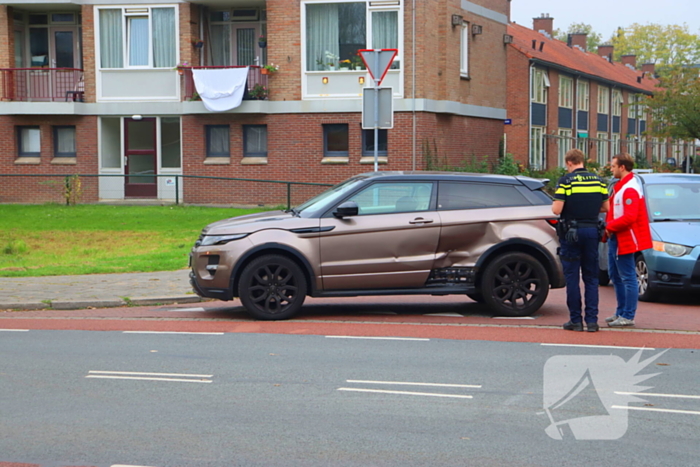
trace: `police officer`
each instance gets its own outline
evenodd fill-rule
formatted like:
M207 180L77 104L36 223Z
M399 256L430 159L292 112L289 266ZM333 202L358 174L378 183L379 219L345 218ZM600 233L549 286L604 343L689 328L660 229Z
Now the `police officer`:
M587 171L584 167L585 156L581 150L573 149L566 153L565 162L568 173L559 179L555 192L552 208L553 213L560 216L558 232L560 241L560 256L566 281L567 303L571 320L563 325L564 330L583 331L580 279L582 274L585 288L585 321L587 331L596 332L599 328L597 323L599 298L598 289L598 271L599 217L599 213L608 211L609 203L606 185L598 176Z

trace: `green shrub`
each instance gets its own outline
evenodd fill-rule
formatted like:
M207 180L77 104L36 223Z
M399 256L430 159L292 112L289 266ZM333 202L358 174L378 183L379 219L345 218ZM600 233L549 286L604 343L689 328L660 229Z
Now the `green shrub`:
M509 153L503 157L499 158L498 162L494 169L494 174L509 175L520 175L521 171L519 165L515 161Z
M27 245L23 240L15 239L16 240L11 240L5 245L3 249L3 253L7 255L19 255L23 254L27 252Z

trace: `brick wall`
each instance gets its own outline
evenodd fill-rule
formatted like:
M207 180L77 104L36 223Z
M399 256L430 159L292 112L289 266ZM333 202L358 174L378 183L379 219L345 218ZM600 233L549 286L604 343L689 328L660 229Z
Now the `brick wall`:
M230 115L183 116L183 173L210 176L323 183L337 183L353 175L373 171L373 163L359 163L362 156L362 137L359 113L340 114L307 114L258 116ZM488 156L490 161L495 161L498 149L498 139L502 130L502 122L420 112L417 116L417 137L416 166L418 170L426 169L422 146L424 142L430 143L431 150L437 150L440 163L460 165L473 154L479 157ZM185 180L185 202L195 204L228 204L232 203L276 205L286 201L286 187L260 183L201 180ZM412 127L412 113L396 113L395 128L388 131L388 163L380 165L380 170L411 170L413 166L411 137ZM243 150L242 124L268 124L268 165L241 165ZM325 164L321 162L323 158L323 127L324 123L347 123L349 130L349 158L346 164ZM231 156L230 163L225 165L204 165L206 146L204 125L230 124L230 140ZM321 188L295 188L293 202L299 202Z
M97 157L97 118L93 116L0 116L0 174L14 174L10 177L2 177L0 196L0 203L35 203L52 202L63 203L63 177L58 175L85 174L98 174ZM39 126L41 133L41 152L39 164L17 164L18 145L17 126ZM76 164L58 164L66 159L54 158L54 142L53 125L76 125ZM82 178L82 202L94 202L98 200L97 177ZM27 177L17 176L22 175L56 175L52 177Z
M512 125L505 125L505 132L507 136L507 152L513 155L514 160L526 166L528 165L529 157L530 121L530 86L529 81L530 77L529 62L528 58L511 47L507 47L507 103L508 118L512 120Z
M82 5L82 40L81 38L84 82L85 89L83 98L84 102L96 102L96 68L97 64L95 60L95 10L93 5Z

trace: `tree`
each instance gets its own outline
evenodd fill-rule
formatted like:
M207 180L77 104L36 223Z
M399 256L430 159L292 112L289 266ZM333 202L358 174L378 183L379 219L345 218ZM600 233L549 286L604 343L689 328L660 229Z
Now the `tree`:
M619 28L610 41L614 47L614 59L618 61L622 55L637 55L637 64L653 63L659 66L661 71L666 70L670 67L691 65L700 62L700 36L690 32L688 26L652 24L643 25L635 23L625 28Z
M591 25L583 23L572 23L565 32L558 29L554 30L553 34L555 38L564 42L568 42L568 35L574 33L587 33L587 51L595 51L602 41L602 35L593 31L593 27Z
M653 114L651 133L656 136L674 138L686 141L700 139L700 79L697 69L676 67L663 78L659 89L654 96L648 98L648 104Z

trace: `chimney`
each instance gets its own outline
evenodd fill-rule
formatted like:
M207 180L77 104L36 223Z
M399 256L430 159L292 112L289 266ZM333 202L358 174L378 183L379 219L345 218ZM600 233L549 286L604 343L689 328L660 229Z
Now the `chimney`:
M614 50L614 46L609 44L598 45L597 51L599 55L605 58L610 62L612 62L613 54Z
M587 33L573 33L568 35L568 45L571 47L579 47L582 51L587 52Z
M549 14L543 14L538 18L533 18L533 28L535 31L542 32L546 33L551 38L553 34L553 22L554 18L550 17L549 18Z
M642 72L648 75L653 77L655 74L655 64L653 63L646 63L642 65Z
M621 58L621 62L623 65L627 65L633 69L636 69L636 55L622 55Z

